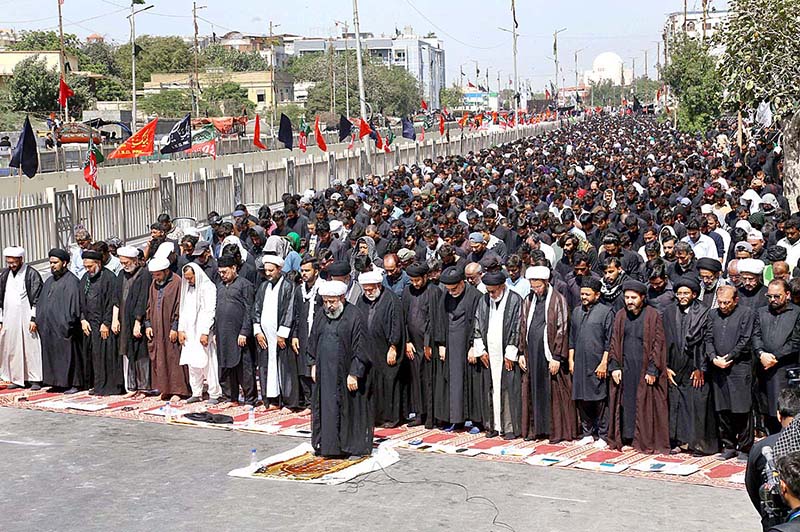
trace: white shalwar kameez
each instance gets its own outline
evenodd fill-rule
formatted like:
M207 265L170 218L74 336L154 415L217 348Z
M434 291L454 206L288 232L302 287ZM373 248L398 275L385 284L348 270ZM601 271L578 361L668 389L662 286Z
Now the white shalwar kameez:
M0 380L9 381L20 386L24 386L25 381L38 382L42 381L42 370L41 347L38 333L30 333L31 317L35 317L35 307L31 307L25 285L25 280L27 265L23 264L16 274L9 273L6 286L3 308L0 312L0 321L2 321L2 330L0 330Z

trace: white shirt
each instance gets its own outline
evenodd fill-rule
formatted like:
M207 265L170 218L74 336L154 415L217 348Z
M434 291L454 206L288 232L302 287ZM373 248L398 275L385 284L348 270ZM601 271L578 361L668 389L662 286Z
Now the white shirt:
M523 299L527 298L530 292L530 284L529 280L525 279L524 276L520 276L516 282L512 281L510 277L506 279L506 284L509 289L520 295Z
M800 238L793 244L790 243L788 239L785 237L778 241L777 245L782 247L787 250L787 256L786 261L789 266L791 273L798 264L797 264L800 259Z
M688 236L684 237L682 241L689 243L694 252L695 258L699 259L702 258L711 258L719 260L719 256L717 250L715 242L711 238L701 233L697 242L693 242Z

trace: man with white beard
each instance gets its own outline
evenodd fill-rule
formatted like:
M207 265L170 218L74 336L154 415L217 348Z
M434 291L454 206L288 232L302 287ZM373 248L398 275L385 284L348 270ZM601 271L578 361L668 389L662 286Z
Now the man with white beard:
M122 270L116 278L116 302L112 324L112 332L118 336L119 352L122 356L125 387L130 396L151 393L151 365L143 326L148 303L149 289L152 278L147 268L142 266L139 257L140 251L131 245L118 248L117 252Z
M42 371L41 346L36 323L36 306L43 284L41 277L36 270L27 266L24 262L25 250L20 247L7 247L3 252L7 267L0 271L0 380L12 382L8 389L23 388L27 381L33 391L41 389Z
M178 329L178 340L182 347L180 363L188 366L190 384L192 395L186 402L188 404L200 402L202 398L204 378L208 383L209 405L217 405L222 392L219 381L219 372L213 328L216 308L216 286L204 272L201 266L195 263L189 263L183 266Z

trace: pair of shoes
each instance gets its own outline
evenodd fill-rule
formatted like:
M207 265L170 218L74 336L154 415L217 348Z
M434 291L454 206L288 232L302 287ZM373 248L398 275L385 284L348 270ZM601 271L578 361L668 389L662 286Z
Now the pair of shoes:
M724 449L719 455L719 459L722 460L729 460L738 456L738 452L734 449Z
M220 403L220 398L209 398L208 402L207 400L207 405L216 405Z
M583 438L577 442L577 445L582 446L593 444L595 440L594 439L591 435L590 435Z
M31 384L30 389L30 390L35 391L41 390L41 386L40 383L36 382L35 382Z
M488 438L494 438L498 436L499 434L499 432L495 430L489 430L485 432L485 437Z
M190 404L197 403L202 401L202 398L197 396L192 396L186 400L185 403L186 404Z
M63 394L68 395L74 394L79 392L78 388L74 387L70 387L70 388L64 391Z

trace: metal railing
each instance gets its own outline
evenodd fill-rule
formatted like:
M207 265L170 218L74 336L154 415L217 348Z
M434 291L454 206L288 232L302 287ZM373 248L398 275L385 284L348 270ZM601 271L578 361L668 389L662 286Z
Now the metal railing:
M30 198L24 199L21 208L0 201L0 249L10 245L23 245L26 249L28 263L45 264L49 248L66 246L74 241L74 227L82 223L96 240L118 237L125 242L141 239L149 233L149 226L163 211L175 216L190 216L202 222L211 210L228 216L237 203L273 204L280 202L283 192L301 193L306 189L326 188L335 179L345 179L363 175L360 169L367 167L365 148L360 146L345 153L325 153L322 157L309 154L273 162L264 159L246 167L244 162L220 168L208 158L198 160L191 170L179 175L172 172L137 181L118 179L96 192L88 187L69 186L66 190L46 189L44 197L36 196L40 203L32 204ZM446 139L428 139L424 142L396 142L389 153L372 151L372 174L383 175L400 164L420 163L425 159L467 153L542 133L560 127L555 121L494 132L465 132ZM18 228L21 224L23 241L19 243Z

